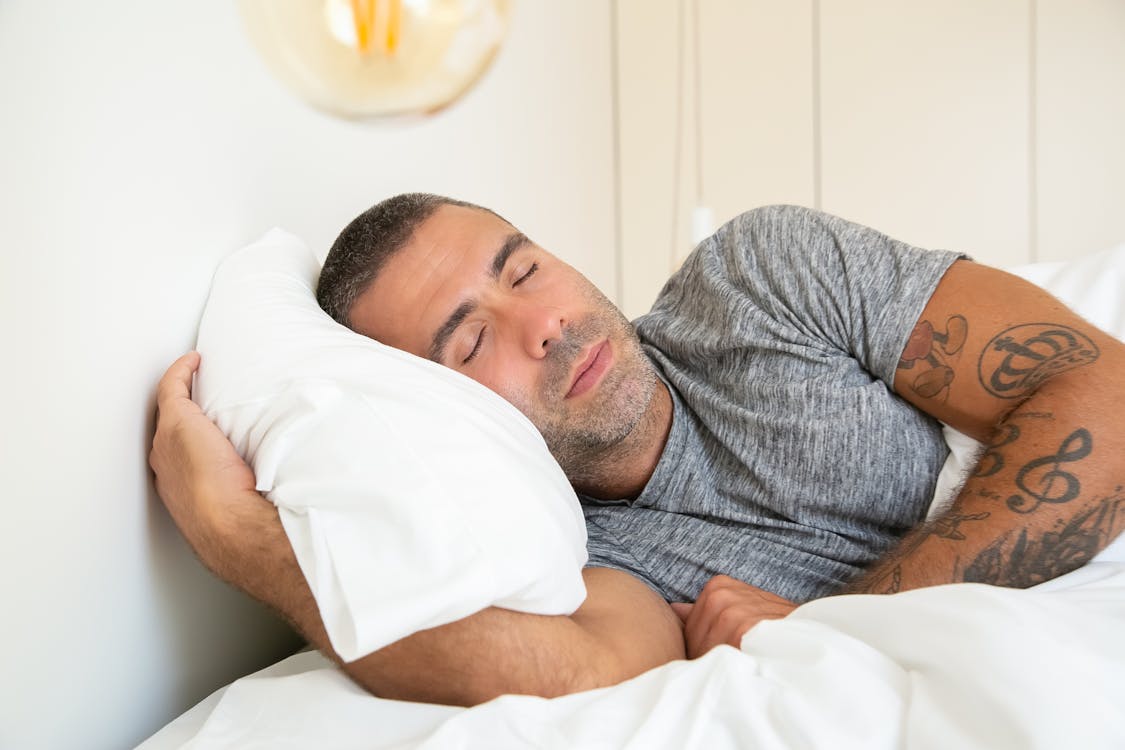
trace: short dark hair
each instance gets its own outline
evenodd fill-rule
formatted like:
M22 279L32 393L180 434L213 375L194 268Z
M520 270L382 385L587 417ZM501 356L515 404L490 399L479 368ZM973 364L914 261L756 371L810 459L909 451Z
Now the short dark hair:
M319 277L316 294L320 307L339 323L350 327L350 311L358 297L370 286L388 259L409 241L415 229L444 204L489 211L483 207L443 196L425 193L405 193L383 200L360 214L343 229L331 247Z

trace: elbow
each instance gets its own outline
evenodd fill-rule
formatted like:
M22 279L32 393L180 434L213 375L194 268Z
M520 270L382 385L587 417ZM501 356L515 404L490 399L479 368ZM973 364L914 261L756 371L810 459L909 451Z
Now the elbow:
M487 670L467 672L436 674L400 673L388 670L376 672L361 664L344 664L340 667L354 682L373 696L384 699L464 707L477 706L506 694L527 695L550 699L614 683L599 675L547 671L517 675Z

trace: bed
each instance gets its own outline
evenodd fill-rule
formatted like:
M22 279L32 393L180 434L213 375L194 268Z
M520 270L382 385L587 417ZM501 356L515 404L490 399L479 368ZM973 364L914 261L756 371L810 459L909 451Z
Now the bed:
M744 636L739 649L722 645L697 660L672 662L616 686L553 699L508 695L469 709L380 699L367 694L318 653L307 650L221 688L141 745L144 750L179 748L315 747L320 748L783 748L799 747L862 748L1125 748L1125 540L1123 536L1080 570L1024 591L961 583L883 596L834 596L806 603L783 620L761 622ZM1097 325L1121 337L1125 332L1125 249L1125 245L1078 262L1033 265L1014 270L1053 292ZM951 452L935 497L935 509L951 494L971 461L975 445L947 429Z
M143 744L142 750L177 748L669 748L684 749L828 747L833 748L1121 748L1125 740L1125 546L1118 542L1111 554L1067 576L1025 592L964 583L886 596L839 596L810 602L783 620L760 623L743 638L741 651L722 645L698 660L670 663L617 686L549 700L526 696L505 696L470 709L384 700L369 696L315 651L302 652L217 691Z

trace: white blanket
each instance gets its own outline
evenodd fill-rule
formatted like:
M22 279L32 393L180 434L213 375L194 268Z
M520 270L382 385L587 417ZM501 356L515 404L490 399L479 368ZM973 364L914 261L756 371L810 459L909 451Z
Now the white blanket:
M299 654L223 689L148 741L142 748L421 748L636 748L641 749L804 748L1123 748L1125 743L1125 562L1095 562L1069 575L1027 591L962 583L886 596L838 596L809 602L783 620L760 623L744 637L741 650L721 646L699 660L670 663L619 685L551 700L506 695L472 710L371 698L315 652Z

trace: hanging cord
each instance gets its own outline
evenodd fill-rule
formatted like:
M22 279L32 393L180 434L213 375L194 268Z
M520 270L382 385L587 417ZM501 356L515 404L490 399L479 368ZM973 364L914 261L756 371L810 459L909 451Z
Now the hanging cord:
M699 0L692 0L693 66L694 79L693 102L695 125L696 206L703 206L703 156L702 152L703 134L702 102L701 41L699 6Z
M613 146L614 245L615 301L619 307L624 308L625 304L624 278L625 270L622 221L623 214L621 150L621 117L620 84L619 79L618 0L613 0L609 5L610 20L611 91L613 138Z
M681 209L680 192L682 144L684 114L683 107L684 58L683 41L684 0L677 0L675 116L673 162L671 232L668 263L670 271L676 270L679 253L679 237L678 232Z

